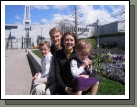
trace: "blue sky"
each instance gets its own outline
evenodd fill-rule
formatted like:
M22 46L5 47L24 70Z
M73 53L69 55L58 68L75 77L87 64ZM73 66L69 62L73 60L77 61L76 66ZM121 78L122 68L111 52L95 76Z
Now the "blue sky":
M30 5L31 9L30 11L32 24L38 24L42 23L49 24L54 24L60 22L60 21L65 19L73 22L74 18L72 18L74 14L74 6L77 2L77 6L78 12L83 16L78 19L80 23L81 22L84 22L80 24L87 24L95 22L98 18L100 23L101 24L105 24L116 21L123 20L125 16L126 15L122 15L115 17L122 9L125 9L125 2L114 1L109 3L110 2L101 2L103 3L97 2L81 2L81 4L79 4L80 2L81 1L72 3L62 2L51 2L51 3L44 1L46 2L39 2L35 4L32 2L23 2L24 5L20 5L22 4L22 2L16 3L16 6L13 1L12 4L6 2L5 5L5 24L22 24L24 16L24 9L25 5ZM45 4L47 5L44 5ZM62 5L59 5L60 4ZM69 5L66 5L67 4Z

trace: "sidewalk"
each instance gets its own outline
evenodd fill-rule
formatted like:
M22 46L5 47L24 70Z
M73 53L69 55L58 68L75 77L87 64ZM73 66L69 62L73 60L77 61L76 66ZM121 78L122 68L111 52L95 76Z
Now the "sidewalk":
M29 95L30 93L32 78L32 69L30 67L29 62L27 56L27 52L25 52L25 49L17 49L19 50L14 49L12 50L5 50L5 95Z

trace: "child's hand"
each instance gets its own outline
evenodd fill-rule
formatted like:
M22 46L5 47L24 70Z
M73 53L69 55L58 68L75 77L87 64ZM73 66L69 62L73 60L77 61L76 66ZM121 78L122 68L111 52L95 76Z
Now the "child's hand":
M89 64L88 69L90 71L92 71L92 60Z
M41 73L36 73L33 78L34 80L38 78L38 75Z
M90 64L92 64L92 61L87 58L87 60L86 58L82 66L84 67L84 68Z

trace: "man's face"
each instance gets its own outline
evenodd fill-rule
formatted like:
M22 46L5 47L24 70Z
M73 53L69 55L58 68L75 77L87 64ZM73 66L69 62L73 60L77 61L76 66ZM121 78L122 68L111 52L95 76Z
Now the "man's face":
M60 44L61 44L61 40L62 34L61 36L60 32L56 32L52 34L54 35L51 36L51 40L54 45L56 46Z

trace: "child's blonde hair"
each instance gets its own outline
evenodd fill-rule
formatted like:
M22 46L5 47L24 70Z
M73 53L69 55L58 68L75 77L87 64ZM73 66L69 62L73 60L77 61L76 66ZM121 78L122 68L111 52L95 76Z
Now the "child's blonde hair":
M88 42L86 40L82 39L83 40L78 40L78 41L75 46L75 51L80 51L84 49L89 49L90 52L92 48L92 45Z
M47 47L50 48L50 43L48 41L44 41L40 43L39 46L39 47L45 45L45 43Z

